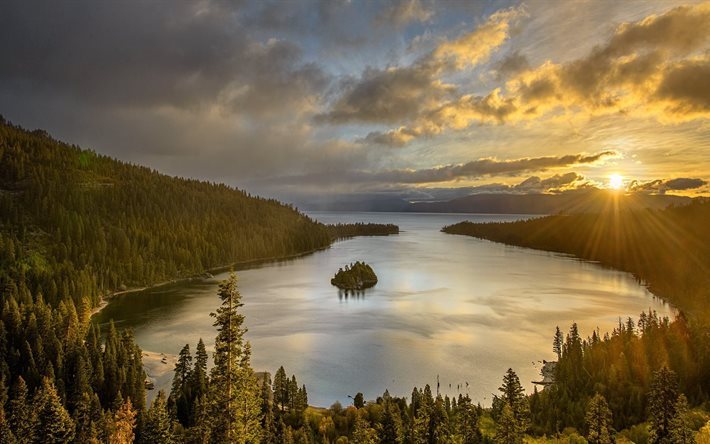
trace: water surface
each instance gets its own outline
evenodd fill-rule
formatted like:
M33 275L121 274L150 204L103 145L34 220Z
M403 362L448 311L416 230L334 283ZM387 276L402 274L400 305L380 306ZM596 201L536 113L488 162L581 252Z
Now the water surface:
M384 237L361 237L335 243L330 249L295 259L238 271L254 368L274 372L281 364L307 386L311 405L327 406L337 400L346 403L358 390L371 400L387 389L393 394L409 395L413 387L429 383L435 389L438 374L442 393L468 392L474 400L487 404L500 384L503 373L511 366L520 376L528 391L533 389L530 381L537 380L541 359L554 359L551 343L555 325L566 330L574 320L585 337L596 328L610 332L620 317L636 316L648 307L670 316L671 310L636 282L631 275L558 254L512 247L467 237L440 233L440 227L463 220L484 221L515 220L526 216L389 213L311 213L322 222L365 222L396 223L402 231L400 235ZM96 319L102 323L111 318L121 327L133 327L138 344L145 350L176 354L187 342L193 347L201 336L211 350L215 333L209 313L220 303L216 295L217 281L226 277L224 273L211 280L171 285L115 298ZM380 282L359 295L345 295L328 282L338 268L358 259L373 266Z

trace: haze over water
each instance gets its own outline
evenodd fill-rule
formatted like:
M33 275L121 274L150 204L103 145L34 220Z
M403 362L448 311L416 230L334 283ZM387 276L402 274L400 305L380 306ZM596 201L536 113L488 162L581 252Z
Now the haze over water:
M371 400L387 389L393 394L410 396L413 387L430 384L435 391L438 374L443 394L469 393L474 400L488 405L506 369L512 366L529 392L533 389L530 381L539 379L540 359L555 360L551 344L555 325L566 331L574 320L585 337L598 327L602 333L613 330L620 316L637 317L641 310L653 309L671 317L672 309L656 299L630 275L557 254L506 246L469 237L440 233L440 227L463 220L484 221L512 220L526 216L375 213L311 213L323 223L352 222L394 223L400 226L401 234L387 237L361 237L335 243L331 248L305 257L238 271L254 369L274 372L281 364L307 386L310 405L327 406L339 399L345 405L358 390ZM112 318L120 326L133 328L138 344L145 350L175 354L188 342L192 351L201 336L211 351L215 333L209 313L218 307L217 282L227 276L223 273L212 280L177 284L114 298L96 319L102 323ZM379 284L359 295L346 295L330 284L330 278L341 267L358 259L371 265L379 277Z

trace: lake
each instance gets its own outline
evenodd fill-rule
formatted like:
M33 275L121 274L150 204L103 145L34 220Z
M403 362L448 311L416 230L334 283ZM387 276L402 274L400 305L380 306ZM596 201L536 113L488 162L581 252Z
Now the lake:
M390 213L314 213L310 215L325 223L350 222L394 223L400 226L401 234L387 237L361 237L337 242L328 249L295 259L261 265L238 271L254 369L275 372L281 364L307 386L310 405L328 406L337 400L347 405L358 391L373 400L387 389L394 395L409 396L413 387L430 384L435 393L438 374L442 394L469 393L475 403L489 404L507 368L514 368L528 392L532 390L531 380L539 380L540 360L553 360L552 341L555 325L566 331L572 322L577 322L584 337L597 328L603 333L614 329L620 316L637 318L639 313L650 308L670 317L674 310L652 295L630 275L563 255L519 248L440 232L442 226L465 220L480 222L521 219L527 216L493 215ZM192 351L201 336L211 351L215 333L209 313L218 307L217 284L226 274L211 279L154 288L114 298L95 319L102 324L112 318L119 327L133 328L137 342L144 350L175 354L188 342ZM337 269L357 260L370 263L380 280L376 286L356 295L346 295L329 283Z

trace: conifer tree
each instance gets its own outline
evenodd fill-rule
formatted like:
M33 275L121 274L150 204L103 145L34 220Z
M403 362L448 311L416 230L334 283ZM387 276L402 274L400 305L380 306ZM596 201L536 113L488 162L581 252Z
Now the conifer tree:
M183 426L188 426L190 418L191 400L190 385L192 369L192 358L189 348L189 344L186 344L180 351L175 367L171 390L168 403L169 409Z
M61 402L54 385L49 378L44 378L41 387L36 396L34 403L34 407L37 414L37 420L36 437L39 437L43 443L70 443L74 438L74 424L71 418Z
M93 442L98 440L99 432L98 427L102 418L102 414L100 406L100 402L96 394L84 392L75 409L73 415L75 426L75 438L77 442Z
M564 343L564 337L559 327L557 325L555 335L553 341L553 352L558 356L558 362L561 358L563 345Z
M496 444L518 444L522 443L522 434L518 422L515 417L509 403L505 402L503 406L497 422L496 431L494 440Z
M170 416L167 410L167 402L165 394L161 389L153 401L145 416L145 423L142 435L142 441L147 444L173 444L172 426Z
M401 443L403 438L401 432L402 428L401 419L397 405L393 403L389 396L385 394L384 399L384 406L382 418L377 428L378 435L380 443L388 443L397 444Z
M112 429L108 439L109 444L128 444L133 443L135 436L136 417L137 413L133 407L130 399L127 399L115 413L113 417L112 425Z
M7 444L16 444L17 442L13 433L5 417L4 410L0 407L0 443Z
M504 376L502 386L498 389L501 393L500 400L509 406L518 425L519 430L522 434L528 429L530 421L530 413L529 404L517 375L513 370L509 368Z
M608 406L605 398L600 394L596 394L588 404L586 416L586 423L588 428L587 441L591 444L610 444L614 443L612 423L612 413Z
M192 380L191 385L192 397L196 400L207 393L208 382L207 371L208 356L206 350L203 340L200 337L196 348L195 361L191 377Z
M649 418L650 440L651 444L660 444L671 443L670 430L671 432L671 424L676 414L676 404L678 397L678 383L677 378L674 372L666 367L663 367L655 373L649 394Z
M260 441L260 407L258 385L250 365L250 344L243 339L246 329L243 325L244 317L239 310L242 305L241 296L237 287L237 278L235 273L231 273L229 278L220 284L218 295L223 303L212 316L216 318L214 324L218 331L215 343L214 366L211 373L210 382L211 420L212 418L211 436L212 442L253 443Z
M27 385L24 380L20 375L15 383L11 391L9 406L9 414L8 423L10 428L15 435L16 439L19 444L24 444L33 442L35 434L36 410L33 409L29 402Z
M281 366L275 374L273 383L274 401L275 405L279 406L282 413L285 411L285 408L288 403L288 380L283 366Z
M210 430L209 403L206 395L203 395L195 400L193 416L193 426L188 429L186 439L187 443L194 444L208 444L210 441Z
M356 418L353 430L351 443L355 444L377 444L377 433L363 417L359 412L356 416Z
M688 417L688 412L689 408L687 398L682 393L678 398L675 405L675 417L671 420L670 435L670 442L677 444L693 444L695 441L692 425L692 423Z
M461 439L462 444L478 444L482 442L482 435L479 426L479 417L478 412L475 406L473 406L469 397L467 396L460 398L457 408L457 432Z

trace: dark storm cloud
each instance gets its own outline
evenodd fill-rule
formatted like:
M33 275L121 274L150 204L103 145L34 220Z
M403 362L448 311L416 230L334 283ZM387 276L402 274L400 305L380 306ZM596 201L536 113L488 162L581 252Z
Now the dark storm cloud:
M591 155L581 154L532 158L525 158L510 160L480 159L461 164L455 164L418 170L408 169L386 170L382 171L342 170L323 173L294 176L283 178L283 183L298 184L324 184L342 182L362 184L401 184L405 185L447 182L489 176L514 176L525 172L538 171L575 165L593 164L618 155L612 151L606 151ZM534 188L538 190L561 187L569 184L580 178L575 173L557 175L543 181L538 178L530 178L525 185L521 184L521 188Z
M210 1L165 3L159 2L87 2L80 1L62 2L8 1L0 4L0 52L5 57L0 67L0 78L5 86L72 96L91 103L132 107L169 106L188 108L211 104L226 97L236 105L255 104L255 111L259 112L282 101L293 102L322 88L324 76L315 65L302 66L300 48L282 41L261 43L250 40L241 25L239 3Z

